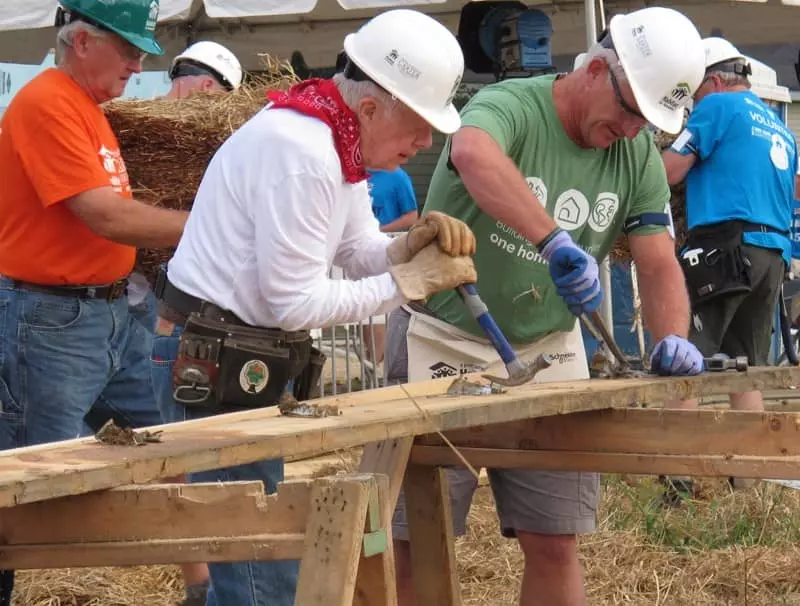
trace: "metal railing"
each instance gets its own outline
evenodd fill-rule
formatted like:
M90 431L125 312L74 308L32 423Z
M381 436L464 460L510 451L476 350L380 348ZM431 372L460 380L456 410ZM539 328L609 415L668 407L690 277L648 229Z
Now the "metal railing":
M334 325L326 328L312 330L311 335L315 345L328 359L320 381L321 396L325 396L377 388L385 384L382 359L384 352L376 350L376 333L385 332L389 314L367 317L360 322ZM347 279L343 268L334 266L329 273L330 279ZM405 232L387 233L391 237L395 237ZM378 343L382 350L384 339L379 338Z

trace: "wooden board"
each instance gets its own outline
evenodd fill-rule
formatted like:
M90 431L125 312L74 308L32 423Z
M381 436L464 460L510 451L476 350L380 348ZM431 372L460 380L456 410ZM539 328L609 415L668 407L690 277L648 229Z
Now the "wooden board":
M170 477L192 471L206 470L277 457L306 457L381 440L582 411L624 407L645 403L655 404L671 399L761 389L775 389L800 384L800 367L764 367L743 372L712 373L690 378L603 379L527 385L489 396L446 396L451 379L441 379L324 398L320 403L339 405L342 415L316 419L281 417L275 408L243 412L163 426L163 442L131 447L101 445L91 438L5 451L0 456L0 507L4 507ZM426 412L423 416L404 390L411 394Z

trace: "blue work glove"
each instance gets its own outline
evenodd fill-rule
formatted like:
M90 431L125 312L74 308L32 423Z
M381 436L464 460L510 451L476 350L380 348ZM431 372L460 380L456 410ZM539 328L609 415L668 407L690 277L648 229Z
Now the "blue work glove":
M675 335L669 335L660 341L654 348L651 358L651 371L661 375L696 375L702 373L704 369L704 356L691 342Z
M576 316L599 309L602 298L602 293L599 281L599 272L596 260L576 245L568 233L563 231L558 231L540 247L540 252L549 264L549 271L557 293L565 302L572 313Z

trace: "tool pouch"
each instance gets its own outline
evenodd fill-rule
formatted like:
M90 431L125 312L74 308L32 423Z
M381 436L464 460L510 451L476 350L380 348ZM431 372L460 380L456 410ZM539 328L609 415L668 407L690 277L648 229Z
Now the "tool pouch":
M294 385L293 394L296 400L303 401L313 399L320 396L320 380L327 357L318 349L312 346L310 349L310 354L308 363L297 378Z
M275 329L251 327L224 322L192 314L187 321L181 340L188 343L211 342L217 344L214 361L216 371L202 387L209 388L198 390L198 385L186 385L186 372L173 371L173 381L175 389L175 399L186 406L200 406L224 410L265 407L277 404L289 381L298 376L308 364L311 341L306 333L289 333ZM174 368L187 369L198 365L197 360L186 356L181 360L180 352ZM186 396L198 395L200 391L208 397L192 399ZM208 361L203 368L209 368L212 361Z
M746 293L752 291L750 261L742 245L742 227L734 222L724 222L691 230L688 235L685 247L679 257L692 305L706 302L725 294Z
M212 407L216 406L219 365L225 332L205 325L196 314L190 314L179 340L178 353L172 371L173 397L177 402L187 407Z

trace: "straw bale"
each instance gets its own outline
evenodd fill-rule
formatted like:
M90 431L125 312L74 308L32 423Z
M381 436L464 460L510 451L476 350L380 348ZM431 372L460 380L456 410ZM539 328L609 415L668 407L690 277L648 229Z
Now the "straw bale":
M266 93L273 90L285 90L299 80L289 65L265 55L261 57L264 65L263 74L252 76L236 91L229 93L195 93L184 99L117 100L104 104L104 111L119 141L135 198L151 205L180 210L190 210L204 172L214 153L229 136L263 107L267 103ZM152 282L158 265L169 259L174 249L140 249L136 262Z
M685 184L681 183L671 187L671 194L670 203L676 235L675 241L676 251L683 246L686 237L685 214ZM628 240L625 235L620 235L613 245L610 255L612 260L623 261L631 261L631 255ZM660 130L655 130L654 137L656 146L661 153L672 144L677 135L671 135ZM684 125L689 114L686 113L684 119Z

